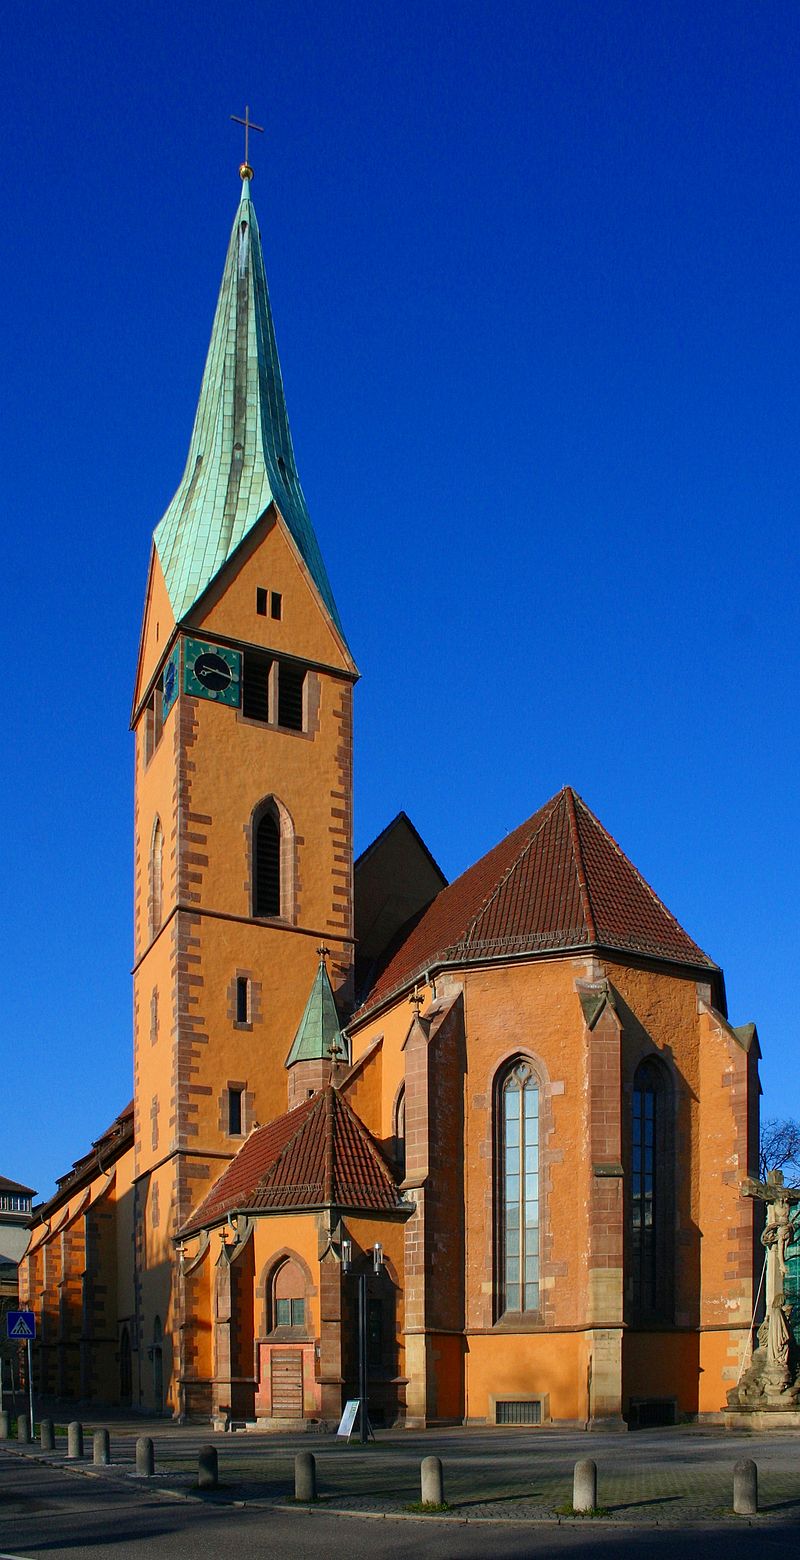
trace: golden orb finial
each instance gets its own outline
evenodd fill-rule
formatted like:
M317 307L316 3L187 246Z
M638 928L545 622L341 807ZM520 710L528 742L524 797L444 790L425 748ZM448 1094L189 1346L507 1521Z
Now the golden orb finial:
M240 176L243 181L250 181L254 176L254 171L251 165L245 161L240 165L239 172Z

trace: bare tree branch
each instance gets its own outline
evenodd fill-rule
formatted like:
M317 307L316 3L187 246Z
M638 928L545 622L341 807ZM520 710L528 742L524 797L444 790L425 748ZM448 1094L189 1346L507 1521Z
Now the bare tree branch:
M785 1172L790 1171L796 1178L800 1173L800 1122L790 1119L771 1118L763 1122L761 1126L759 1158L759 1171L762 1181L770 1170L780 1169Z

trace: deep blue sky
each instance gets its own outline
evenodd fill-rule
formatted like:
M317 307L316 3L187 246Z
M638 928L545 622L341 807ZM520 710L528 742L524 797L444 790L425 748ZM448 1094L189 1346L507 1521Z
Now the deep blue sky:
M343 3L45 3L6 8L0 124L6 157L0 194L5 325L0 335L5 573L1 1023L5 1102L0 1171L45 1193L131 1096L131 741L127 727L150 535L180 478L239 181L240 133L227 116L248 104L267 132L253 148L254 184L299 467L362 681L357 692L357 848L403 806L452 877L568 781L578 789L693 936L726 970L731 1020L759 1022L766 1113L800 1112L795 994L797 843L797 517L800 492L800 11L795 3L709 0Z

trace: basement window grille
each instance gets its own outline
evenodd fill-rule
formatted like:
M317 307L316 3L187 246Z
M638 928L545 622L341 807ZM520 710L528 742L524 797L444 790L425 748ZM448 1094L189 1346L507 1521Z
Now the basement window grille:
M531 1400L500 1400L496 1402L496 1425L540 1425L542 1421L542 1407L541 1398Z

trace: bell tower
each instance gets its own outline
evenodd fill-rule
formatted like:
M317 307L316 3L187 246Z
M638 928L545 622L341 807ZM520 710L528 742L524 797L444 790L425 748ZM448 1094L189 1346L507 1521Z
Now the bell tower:
M153 538L132 717L135 740L135 955L134 962L136 1335L143 1406L178 1411L183 1352L175 1234L256 1122L263 1124L287 1109L286 1057L317 972L320 943L329 948L332 990L348 996L352 981L352 686L357 677L297 473L256 216L250 194L251 168L245 163L184 476ZM160 1348L161 1372L149 1367Z

